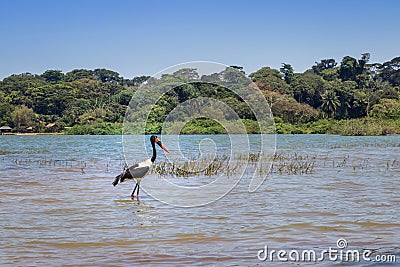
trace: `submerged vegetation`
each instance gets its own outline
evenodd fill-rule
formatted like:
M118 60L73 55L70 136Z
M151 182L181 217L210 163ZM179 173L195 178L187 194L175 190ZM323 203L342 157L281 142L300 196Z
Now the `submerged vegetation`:
M346 55L339 64L333 59L322 59L303 73L295 73L290 64L284 62L279 70L264 67L246 76L242 67L234 66L216 74L199 76L195 69L182 69L171 75L164 75L159 79L173 88L153 105L145 126L146 133L159 133L163 129L165 118L180 104L193 98L204 97L213 98L226 104L235 112L248 133L260 133L260 128L253 112L243 99L227 88L216 83L216 78L220 81L248 78L259 88L267 101L274 116L277 133L322 133L348 135L383 135L400 133L400 57L381 63L371 63L369 53L365 53L358 59ZM149 80L150 76L142 76L131 79L122 78L117 72L104 69L87 70L77 69L66 73L56 70L48 70L40 75L27 73L8 76L0 82L0 126L7 125L12 127L14 132L63 132L67 134L121 134L125 115L130 101L142 83ZM218 121L205 118L194 118L181 128L180 134L220 134L228 131ZM216 110L210 110L212 117L226 119L227 115ZM232 69L238 70L243 77L238 76ZM187 82L195 76L198 82Z
M234 155L232 159L226 156L222 156L182 162L157 162L151 172L158 175L163 178L175 177L175 178L204 177L212 177L222 175L228 177L240 175L245 171L263 176L268 174L277 175L306 175L313 174L329 170L338 170L349 169L352 171L369 171L372 169L378 169L382 171L400 171L400 161L398 157L394 157L385 161L375 162L369 162L367 159L347 154L340 157L331 157L329 154L313 155L295 152L286 152L278 151L270 158L262 159L259 154L241 155ZM22 167L27 166L33 166L41 168L49 167L67 169L74 172L79 172L83 174L95 164L97 170L100 164L94 159L91 161L76 159L57 159L42 157L17 157L18 152L8 151L1 151L1 154L9 156L7 159ZM104 171L110 171L110 166L114 166L119 165L121 168L126 167L124 159L104 160ZM340 149L340 147L333 147L333 149ZM5 156L1 160L6 160Z

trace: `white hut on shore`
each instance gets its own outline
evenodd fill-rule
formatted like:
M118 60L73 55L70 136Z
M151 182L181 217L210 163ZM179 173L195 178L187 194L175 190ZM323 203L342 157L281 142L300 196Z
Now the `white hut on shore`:
M0 129L0 135L2 135L11 134L12 128L8 126L1 126Z

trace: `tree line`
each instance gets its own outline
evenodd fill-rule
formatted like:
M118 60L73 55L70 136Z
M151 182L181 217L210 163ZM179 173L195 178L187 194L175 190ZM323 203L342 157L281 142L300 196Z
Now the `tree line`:
M212 97L222 101L231 107L245 123L250 132L257 132L254 115L245 102L227 88L213 84L211 80L224 76L225 81L233 74L228 69L239 70L244 77L249 78L260 88L270 106L277 124L277 132L285 132L284 128L289 128L307 124L307 128L320 123L366 119L378 121L390 121L391 129L388 133L398 133L400 126L400 57L396 57L389 61L381 63L369 63L370 53L363 53L358 59L348 56L343 57L340 63L331 58L321 60L302 73L296 73L289 63L283 63L280 69L265 67L247 75L240 66L232 66L220 74L199 77L195 69L182 69L174 75L160 77L163 81L176 86L156 103L152 109L152 114L149 118L148 132L159 132L165 118L178 104L199 96ZM64 131L81 134L101 134L120 133L126 110L132 97L141 84L148 80L151 76L141 76L128 79L121 77L117 72L105 69L88 70L84 69L77 69L64 74L61 70L48 70L39 75L30 73L14 74L0 81L0 125L9 125L16 131L23 132L28 131L43 132ZM199 120L189 123L185 130L189 133L220 133L222 128L209 121ZM197 76L198 82L182 84L185 80ZM322 127L318 132L330 132Z

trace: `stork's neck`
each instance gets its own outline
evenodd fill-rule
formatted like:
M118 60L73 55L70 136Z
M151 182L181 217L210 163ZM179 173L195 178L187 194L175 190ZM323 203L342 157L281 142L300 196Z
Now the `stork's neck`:
M150 143L152 144L153 154L151 158L151 162L153 162L154 163L156 159L157 154L156 153L155 143L154 142Z

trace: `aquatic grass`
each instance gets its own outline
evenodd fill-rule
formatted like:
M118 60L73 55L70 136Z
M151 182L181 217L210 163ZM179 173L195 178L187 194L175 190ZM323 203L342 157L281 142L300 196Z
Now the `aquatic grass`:
M329 153L320 155L312 155L296 152L286 152L278 151L268 158L259 153L245 154L238 153L230 156L224 155L219 155L215 157L207 156L197 160L194 158L184 161L167 162L161 161L156 163L150 172L164 177L188 178L196 176L212 177L213 176L224 175L228 177L249 173L255 173L261 176L269 174L280 175L306 175L315 173L324 169L336 169L340 170L349 169L355 172L366 171L373 169L378 169L384 171L400 171L400 160L395 157L377 162L367 158L360 158L355 155L348 154L341 157L337 156L333 157ZM124 158L103 160L96 158L85 160L76 159L72 158L68 159L56 159L48 157L36 157L9 155L10 153L1 157L2 162L8 161L19 166L35 166L45 168L67 168L84 174L100 170L104 172L114 172L117 165L121 169L129 167Z
M400 143L390 142L382 144L383 143L375 143L370 142L370 143L351 144L345 144L347 143L342 144L338 144L330 145L329 148L332 149L348 148L365 147L381 148L385 148L392 147L390 148L396 147L400 147Z
M332 157L328 154L324 155L311 155L295 152L291 153L277 152L270 157L263 157L259 154L244 155L242 154L235 154L229 165L229 157L216 157L212 160L205 158L194 161L188 161L183 163L177 162L158 162L152 172L161 176L181 177L202 176L206 177L220 175L232 176L241 173L246 166L246 171L255 171L257 175L265 175L269 173L279 175L306 175L315 173L324 169L350 169L354 171L367 171L373 168L379 168L386 171L400 170L400 161L397 159L388 160L377 166L376 164L371 165L368 159L351 158L349 154L341 158L336 157Z
M273 173L286 174L290 175L295 174L310 174L314 172L314 168L316 163L317 156L304 155L296 153L292 154L276 153L273 157L273 163L271 167L271 172Z
M46 149L42 150L36 150L32 148L29 148L29 149L21 151L14 151L4 150L0 150L0 155L18 154L24 155L25 154L45 154L50 153L50 151Z
M153 168L152 173L155 173L161 176L165 176L168 175L178 177L186 177L202 175L207 176L213 176L217 175L224 174L228 176L235 174L238 168L237 164L230 166L229 163L229 159L226 155L212 159L206 157L201 159L197 161L193 160L186 161L182 163L174 162L161 162L157 163L155 168Z
M9 161L16 165L23 167L29 167L33 166L41 168L47 168L58 169L56 168L65 169L70 169L73 171L81 172L83 174L87 173L94 168L97 172L99 169L99 161L97 158L95 163L91 160L69 159L56 159L44 157L39 158L35 157L34 158L28 157L16 157L4 158L3 156L2 161ZM101 171L110 172L112 166L120 165L122 170L125 163L124 159L110 159L105 161L104 165L104 169L100 169Z
M0 150L0 155L3 155L12 154L13 152L5 150Z
M301 155L296 153L289 155L290 154L275 153L272 158L265 158L258 154L253 154L247 155L237 154L231 161L227 156L215 157L212 161L207 158L203 158L197 161L188 161L183 163L171 162L158 162L152 172L162 176L186 177L195 176L211 176L222 175L231 176L243 171L243 168L248 167L248 171L255 170L257 174L264 175L269 173L290 174L309 174L313 172L315 166L316 156Z

